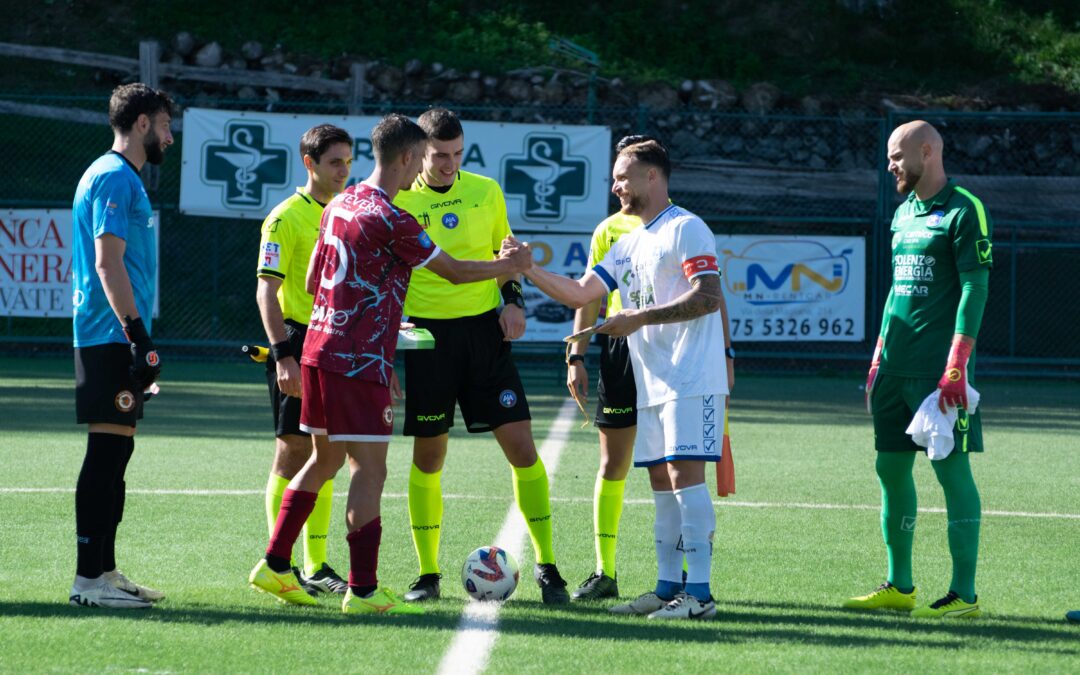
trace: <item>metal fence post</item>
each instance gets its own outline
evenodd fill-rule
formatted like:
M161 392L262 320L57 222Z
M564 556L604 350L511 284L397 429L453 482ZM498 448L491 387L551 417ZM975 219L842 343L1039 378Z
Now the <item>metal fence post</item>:
M365 96L367 64L363 63L353 62L350 67L349 97L348 102L348 115L359 115L363 114L363 109Z
M150 40L139 42L139 78L142 83L154 89L159 87L160 44L156 41ZM148 190L157 191L159 184L160 174L158 166L146 162L143 167L141 173L144 182Z

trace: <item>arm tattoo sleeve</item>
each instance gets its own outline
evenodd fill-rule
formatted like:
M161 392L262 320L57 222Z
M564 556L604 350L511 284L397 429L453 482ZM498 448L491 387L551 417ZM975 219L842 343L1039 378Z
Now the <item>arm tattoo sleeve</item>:
M652 307L643 310L647 324L661 324L688 321L719 310L722 290L719 275L708 274L696 277L691 281L692 289L668 304Z

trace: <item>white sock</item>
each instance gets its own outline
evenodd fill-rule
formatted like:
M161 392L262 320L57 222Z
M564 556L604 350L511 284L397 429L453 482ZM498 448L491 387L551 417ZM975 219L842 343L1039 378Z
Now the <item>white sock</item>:
M658 580L678 583L681 587L682 571L682 552L677 549L680 536L680 525L681 519L679 506L674 491L654 491L655 514L654 529L658 569Z
M678 505L681 521L682 548L687 562L687 584L708 584L711 576L712 544L716 521L715 513L706 483L674 490L674 498Z

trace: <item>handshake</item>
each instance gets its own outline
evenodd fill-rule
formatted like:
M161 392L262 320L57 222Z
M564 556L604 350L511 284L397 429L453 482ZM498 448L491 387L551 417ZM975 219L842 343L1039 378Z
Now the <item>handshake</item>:
M526 273L533 267L533 257L532 250L527 243L518 240L512 236L507 236L502 242L498 257L501 259L508 259L514 262L514 273Z

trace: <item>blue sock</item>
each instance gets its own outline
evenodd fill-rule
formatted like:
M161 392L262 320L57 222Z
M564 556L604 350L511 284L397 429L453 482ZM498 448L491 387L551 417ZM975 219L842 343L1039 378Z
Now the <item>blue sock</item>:
M705 601L711 598L710 583L687 583L685 589L686 593L700 600Z
M682 591L682 586L681 582L658 580L654 591L657 596L664 600L672 600L677 593Z

